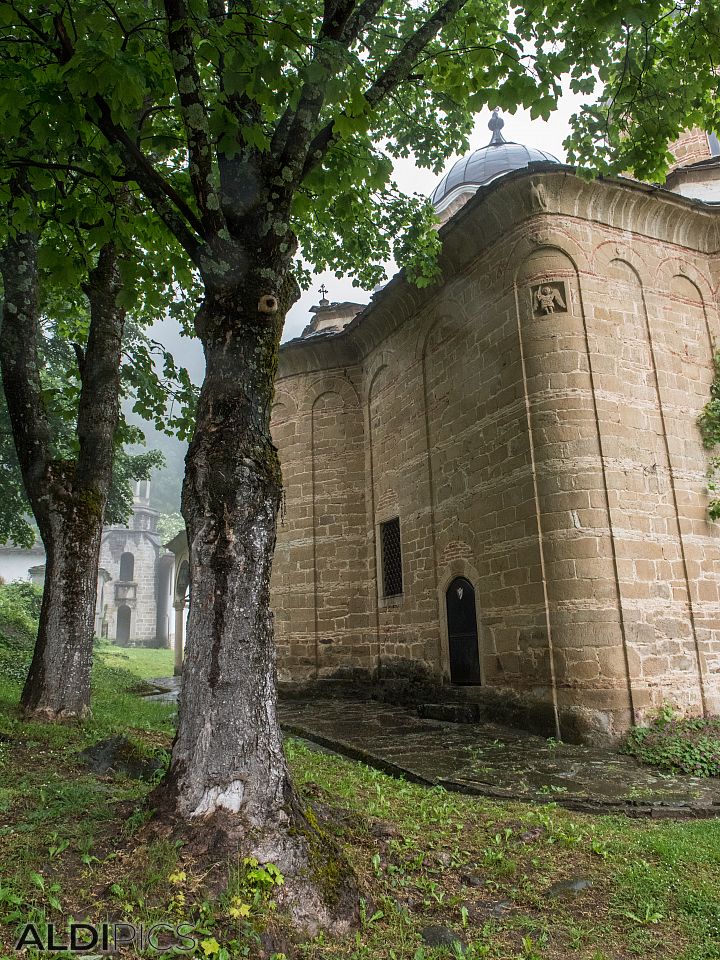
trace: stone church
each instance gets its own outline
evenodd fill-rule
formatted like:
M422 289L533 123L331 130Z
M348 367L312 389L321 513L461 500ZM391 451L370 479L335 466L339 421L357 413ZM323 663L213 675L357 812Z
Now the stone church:
M695 421L710 395L719 322L720 246L720 159L717 138L694 130L671 147L679 162L662 188L623 177L587 182L546 152L505 140L497 112L490 122L492 141L455 164L431 196L442 224L441 281L419 290L400 272L366 305L321 301L302 337L282 345L272 425L283 468L287 512L279 527L272 592L281 682L422 675L451 697L511 705L513 719L567 739L612 739L666 702L687 713L720 712L720 525L708 520L707 455Z
M95 634L124 646L166 647L171 645L177 619L172 611L174 576L174 555L165 550L157 530L158 512L150 507L150 481L138 481L134 484L132 513L127 524L106 525L102 530L96 599ZM0 582L29 580L42 588L45 580L45 551L39 538L34 547L0 546Z
M96 613L96 634L122 645L169 647L175 621L171 614L174 555L164 550L157 529L158 512L150 507L150 481L136 481L131 516L127 524L104 526L101 542Z

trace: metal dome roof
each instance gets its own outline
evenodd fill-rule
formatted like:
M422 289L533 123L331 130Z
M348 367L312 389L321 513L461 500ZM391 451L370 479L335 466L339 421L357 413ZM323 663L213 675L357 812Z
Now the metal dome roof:
M457 189L467 185L478 187L486 184L508 172L522 168L533 162L539 161L560 163L557 157L548 152L505 140L501 132L504 122L496 109L488 125L494 134L489 144L458 160L441 180L431 195L432 202L437 207L452 193Z

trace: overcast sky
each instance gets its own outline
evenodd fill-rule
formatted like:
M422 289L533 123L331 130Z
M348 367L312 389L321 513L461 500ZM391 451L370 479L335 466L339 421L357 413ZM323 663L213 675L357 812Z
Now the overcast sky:
M569 117L580 108L583 98L567 91L549 121L531 120L528 112L519 110L513 115L505 114L503 134L507 140L519 142L551 152L561 160L566 159L562 144L569 132ZM286 319L283 341L297 337L310 319L310 307L319 302L318 288L324 283L331 301L351 300L364 303L369 300L370 292L353 286L351 277L336 278L332 273L325 272L316 276L311 287L292 308ZM203 374L203 358L199 342L179 337L178 331L166 320L154 333L175 355L177 360L187 366L194 381L200 384ZM415 166L412 160L399 160L395 166L395 177L399 187L409 193L430 194L441 176ZM488 143L491 135L487 127L491 112L487 110L478 115L476 126L470 141L470 149L474 150ZM458 157L448 160L445 170L449 169ZM394 267L388 270L390 277L394 271Z

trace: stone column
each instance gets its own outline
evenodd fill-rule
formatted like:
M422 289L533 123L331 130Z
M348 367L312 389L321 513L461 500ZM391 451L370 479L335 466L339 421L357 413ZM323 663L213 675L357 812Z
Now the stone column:
M175 644L174 649L175 653L174 662L174 676L180 676L182 672L183 659L184 655L184 636L185 614L185 600L180 600L173 603L175 614Z

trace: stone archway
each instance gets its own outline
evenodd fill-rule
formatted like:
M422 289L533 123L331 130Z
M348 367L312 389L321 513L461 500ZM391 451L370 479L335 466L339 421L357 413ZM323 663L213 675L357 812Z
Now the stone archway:
M475 593L472 583L464 577L458 576L453 579L446 590L446 608L449 654L450 676L452 684L465 685L479 685L481 681L481 674Z

